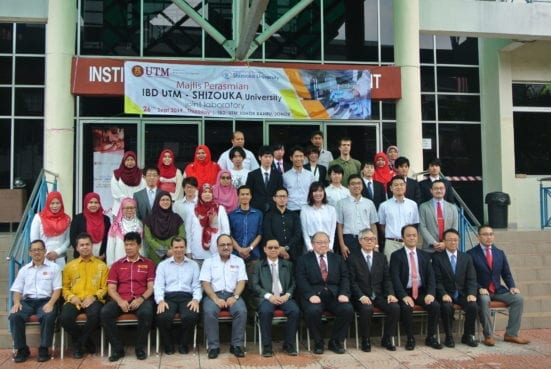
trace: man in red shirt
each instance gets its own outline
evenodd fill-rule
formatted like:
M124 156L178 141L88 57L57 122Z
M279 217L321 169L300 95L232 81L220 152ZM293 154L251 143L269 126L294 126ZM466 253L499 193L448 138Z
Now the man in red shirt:
M116 323L117 318L124 313L131 313L136 314L138 320L135 350L137 359L142 360L146 359L145 347L154 313L152 296L155 276L155 265L151 260L140 255L141 237L138 232L129 232L124 237L124 241L126 257L117 261L111 266L107 280L108 293L112 300L106 303L101 312L101 321L107 337L113 348L109 361L117 361L124 356L124 347Z

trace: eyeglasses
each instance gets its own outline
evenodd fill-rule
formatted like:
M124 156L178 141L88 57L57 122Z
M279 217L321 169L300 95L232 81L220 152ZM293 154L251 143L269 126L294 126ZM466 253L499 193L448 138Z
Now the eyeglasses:
M267 246L266 248L269 250L275 250L279 249L280 246Z
M232 178L228 176L221 176L220 179L223 180L229 180Z
M377 240L377 238L375 237L362 237L359 239L367 241L371 241L373 242Z

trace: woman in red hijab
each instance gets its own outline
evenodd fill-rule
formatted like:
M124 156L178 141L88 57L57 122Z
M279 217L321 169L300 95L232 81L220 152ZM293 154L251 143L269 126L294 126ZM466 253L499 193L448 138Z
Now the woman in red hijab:
M65 212L61 193L57 192L52 192L47 195L45 207L40 212L35 215L31 224L30 235L30 241L41 239L45 244L47 253L46 258L51 261L57 263L62 269L65 265L66 251L69 245L69 232L71 219Z
M125 152L118 169L114 170L112 179L111 180L111 189L113 200L113 205L110 213L114 216L117 214L120 207L120 203L122 199L128 197L132 198L134 193L146 187L146 185L142 175L142 171L138 166L136 153L132 151Z
M210 149L205 145L198 145L195 152L194 162L187 165L185 169L185 177L193 177L197 178L199 188L205 183L213 184L216 180L218 172L220 171L220 167L217 163L212 161Z
M70 242L74 249L74 258L80 257L76 247L76 237L82 233L87 233L91 236L93 245L93 255L104 261L109 229L111 223L109 217L105 215L101 203L100 195L92 192L85 195L83 202L83 212L74 216L70 228Z
M383 183L386 192L388 182L393 178L395 174L390 168L389 161L387 156L384 152L380 152L375 154L374 159L374 163L375 171L373 177L373 179L379 182Z
M182 173L175 165L175 156L173 151L169 149L164 149L160 154L157 165L160 174L158 186L160 190L169 192L173 201L180 199L182 195L182 183L183 177Z

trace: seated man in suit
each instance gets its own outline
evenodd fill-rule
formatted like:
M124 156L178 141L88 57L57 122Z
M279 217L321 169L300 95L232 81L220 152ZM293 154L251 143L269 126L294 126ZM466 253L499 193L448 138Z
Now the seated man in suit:
M521 319L523 311L523 298L520 294L520 290L516 287L505 253L494 245L494 233L492 228L487 225L482 225L478 230L479 244L468 251L468 253L472 258L477 275L478 289L478 300L479 314L483 329L484 339L483 343L487 346L495 346L495 340L493 337L493 332L490 311L490 300L501 301L508 305L509 310L508 323L505 331L504 340L510 342L521 344L526 344L530 341L520 336L518 336L521 324ZM500 284L502 278L507 287Z
M344 260L341 256L329 251L329 236L323 232L316 232L312 238L313 252L309 252L300 257L297 262L296 272L297 284L306 323L315 343L314 354L324 354L324 343L322 331L322 315L324 311L329 311L336 317L328 348L339 355L345 353L342 343L346 337L350 323L354 314L350 299L349 272Z
M362 249L358 252L353 252L348 261L350 275L352 298L353 304L359 314L359 329L362 337L361 346L362 351L367 352L371 351L370 332L371 319L373 314L373 307L377 307L384 311L387 316L385 319L383 336L381 340L381 345L391 351L397 350L392 340L399 317L400 311L390 277L387 260L383 253L374 252L377 241L376 234L370 229L364 229L359 232L358 238Z
M416 347L412 327L412 313L415 305L421 305L428 313L428 319L427 336L425 341L426 345L436 349L442 349L442 345L435 338L436 329L440 316L440 305L435 299L435 292L436 286L430 253L417 249L418 233L417 228L412 225L405 225L401 231L404 247L393 252L391 256L390 267L390 273L396 295L400 299L401 317L402 323L407 337L406 350L412 350Z
M295 283L293 265L290 261L279 258L280 246L277 240L271 239L266 242L264 250L267 257L254 265L252 276L252 287L255 297L255 303L259 315L263 345L262 356L267 357L273 356L272 343L272 321L275 309L282 310L287 318L285 326L285 340L283 345L283 349L288 355L297 356L297 349L295 343L295 338L298 328L300 312L298 305L292 298L295 291Z
M452 326L454 311L453 305L457 304L461 306L465 312L464 332L461 340L464 344L474 347L478 346L478 342L475 338L475 326L477 313L476 294L477 283L476 280L476 274L472 260L469 254L458 251L460 235L455 229L447 229L444 233L443 237L445 246L445 252L435 252L432 257L432 263L435 274L437 298L441 301L441 306L442 320L446 336L445 343L446 347L454 347L455 345L452 333Z
M444 200L446 188L444 182L439 179L431 183L431 187L432 199L421 204L419 208L420 232L423 239L423 250L431 252L437 251L439 252L444 251L445 247L443 240L444 230L451 229L458 229L458 212L455 205Z
M283 185L282 176L277 170L272 167L273 157L271 148L268 146L262 146L259 150L258 156L260 163L260 168L254 170L248 173L246 182L246 186L250 188L252 193L251 207L258 209L265 213L276 206L272 199L272 196L275 191Z

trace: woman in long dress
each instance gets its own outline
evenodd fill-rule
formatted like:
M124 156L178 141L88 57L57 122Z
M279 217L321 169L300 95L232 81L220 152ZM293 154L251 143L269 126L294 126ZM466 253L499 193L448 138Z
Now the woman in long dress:
M134 193L146 187L146 184L142 174L142 170L138 166L136 153L132 151L128 151L124 153L119 169L114 170L112 179L111 180L111 189L113 200L111 212L112 217L118 213L122 199L129 197L133 197Z
M179 200L182 196L182 184L183 176L181 171L175 165L175 156L173 151L169 149L164 149L160 154L157 165L160 177L159 176L158 189L169 192L173 201Z
M59 265L62 270L66 263L66 252L70 242L69 238L71 218L65 212L61 193L55 191L47 194L46 203L44 209L35 215L31 224L30 235L30 242L40 239L45 243L46 249L46 258L54 262Z
M142 222L137 218L136 201L132 198L125 198L121 201L121 205L117 214L112 223L109 233L106 251L106 262L109 267L116 261L126 255L124 247L124 235L129 232L137 232L141 235L143 235L143 229Z

